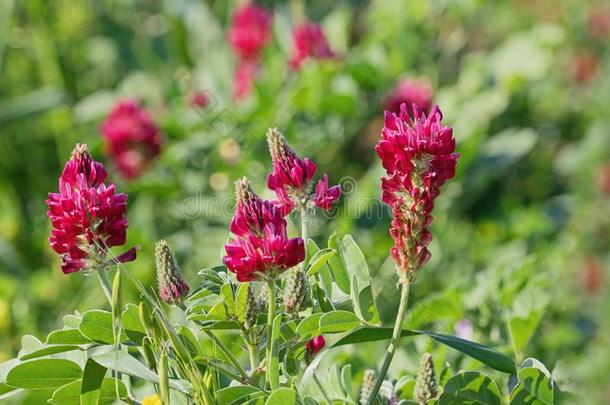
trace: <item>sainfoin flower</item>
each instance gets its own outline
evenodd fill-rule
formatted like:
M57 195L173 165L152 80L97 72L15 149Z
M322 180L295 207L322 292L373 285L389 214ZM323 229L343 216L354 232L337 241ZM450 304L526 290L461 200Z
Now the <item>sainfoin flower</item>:
M248 96L252 91L256 75L259 68L257 62L246 60L240 61L235 71L233 95L234 99L239 100Z
M127 205L127 194L115 193L115 186L110 182L106 183L107 173L103 165L93 160L86 146L77 144L59 179L59 193L49 193L47 201L48 212L53 228L50 239L51 248L63 258L62 271L66 274L82 270L97 270L117 261L124 262L135 260L137 249L133 248L113 260L107 259L108 249L114 246L120 246L125 243L128 222L125 216Z
M319 335L310 340L306 343L306 352L309 356L313 356L322 350L325 345L325 340L323 336Z
M328 176L325 174L315 187L315 192L311 194L312 181L317 169L316 164L307 158L300 158L287 143L283 135L275 128L270 128L267 134L267 139L273 165L272 172L268 175L267 184L269 188L275 192L278 199L278 207L285 215L297 207L305 207L310 203L325 210L330 210L335 202L339 199L341 190L339 185L328 187Z
M336 56L329 45L325 34L321 26L315 23L305 23L295 27L293 33L293 53L289 61L289 66L297 71L308 58L312 58L318 60L331 59Z
M155 247L155 260L159 293L160 298L166 303L171 304L180 304L190 289L188 285L185 281L168 243L164 240L159 240Z
M142 108L137 100L130 99L120 101L116 104L102 124L100 130L105 141L105 147L108 154L122 175L128 179L137 178L148 168L152 160L160 154L162 145L162 134L146 109Z
M406 78L401 80L390 94L386 97L385 104L385 109L396 114L400 113L401 104L406 104L410 114L413 113L411 106L414 104L422 111L428 114L432 105L433 91L432 87L427 79L422 79Z
M401 275L408 278L413 278L418 270L429 260L430 254L427 248L432 236L429 230L432 219L431 213L441 186L455 175L455 168L459 154L455 153L455 140L452 134L452 129L441 124L442 116L439 106L434 106L428 116L413 105L413 115L409 115L407 106L403 103L400 113L396 114L386 111L384 125L376 150L387 173L386 177L382 178L382 200L392 208L393 218L390 233L394 241L391 253Z
M268 277L273 277L279 273L296 265L304 260L305 254L303 239L299 237L287 238L287 224L281 213L272 202L263 200L252 191L249 181L245 178L236 182L236 189L237 203L235 215L229 227L235 238L225 245L226 254L223 260L228 269L236 274L238 281L244 282L258 280Z
M250 60L254 60L259 58L263 48L269 44L271 40L271 30L272 14L263 8L251 3L247 3L236 10L233 16L232 25L228 35L229 41L232 46L235 53L241 59Z

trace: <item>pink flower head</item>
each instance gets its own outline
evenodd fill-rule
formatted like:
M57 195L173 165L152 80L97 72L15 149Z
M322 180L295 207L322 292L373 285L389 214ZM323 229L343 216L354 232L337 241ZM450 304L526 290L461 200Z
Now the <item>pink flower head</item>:
M331 210L333 203L339 199L341 193L341 189L339 185L336 185L329 188L328 185L328 175L324 173L323 179L318 182L315 189L315 197L314 202L316 206L327 211Z
M93 160L86 146L77 144L70 159L66 164L59 180L59 193L50 193L46 202L49 208L47 214L51 220L53 228L50 239L51 248L63 258L62 271L66 274L82 270L93 270L101 268L111 263L106 260L107 251L110 247L123 245L126 240L126 233L128 222L125 216L127 205L127 195L115 192L115 186L111 182L105 183L107 173L102 164ZM137 251L133 248L116 258L120 262L127 262L135 259Z
M236 182L237 205L235 215L229 228L236 238L225 245L226 254L223 261L229 270L236 273L238 281L242 282L258 280L264 277L273 277L279 272L295 266L304 260L305 254L303 239L299 237L290 239L287 236L287 224L281 213L273 203L261 199L253 192L247 178Z
M406 79L401 80L392 92L386 97L385 104L385 109L393 113L398 114L400 113L401 105L406 104L410 114L414 114L411 107L414 103L422 111L428 114L432 105L433 92L432 87L428 80L422 79L404 78Z
M187 102L190 107L195 109L199 109L207 107L211 103L211 98L208 92L203 90L197 89L189 93L187 97Z
M237 101L245 98L252 92L256 75L259 68L257 63L249 60L244 60L239 62L235 72L233 96Z
M376 150L387 173L387 177L382 178L382 200L392 208L393 218L390 233L395 243L391 253L399 269L411 276L429 260L430 254L427 247L432 237L428 229L432 221L431 212L442 185L455 175L455 168L459 154L455 154L455 142L451 128L441 125L442 115L438 106L434 106L428 116L413 105L413 117L408 114L407 106L402 104L400 113L396 114L386 111L384 127Z
M231 27L228 36L234 51L240 59L249 60L257 60L260 56L262 49L270 43L271 39L271 30L272 16L270 12L252 3L248 3L235 10Z
M306 352L309 357L313 357L315 355L323 349L325 345L325 340L323 336L319 335L310 340L306 343Z
M100 130L105 140L107 152L116 165L121 174L128 179L133 179L140 176L154 158L160 154L162 143L162 135L150 116L149 112L140 106L137 100L122 100L116 104L101 126Z
M168 243L164 240L159 240L155 246L155 261L157 273L157 278L160 298L166 303L171 304L180 304L188 293L190 289L183 276L171 250Z
M320 60L333 58L336 56L329 46L326 36L321 26L315 23L305 23L295 27L293 34L293 54L289 62L290 67L296 70L300 69L303 63L309 58Z
M287 214L295 208L311 202L322 209L330 210L334 202L338 200L341 191L339 185L328 187L328 177L326 173L316 186L315 193L310 195L312 180L316 172L316 164L307 158L300 158L287 143L284 137L275 127L267 132L267 138L273 165L273 171L268 175L267 184L269 188L275 192L278 199L277 206L283 213Z

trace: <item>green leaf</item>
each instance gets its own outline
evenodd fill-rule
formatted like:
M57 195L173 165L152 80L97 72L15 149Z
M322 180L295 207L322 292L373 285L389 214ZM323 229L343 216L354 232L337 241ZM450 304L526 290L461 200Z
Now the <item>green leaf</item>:
M472 371L461 372L448 380L443 389L443 393L439 399L439 405L501 405L501 395L495 383L489 378L482 374Z
M72 345L47 345L39 349L31 352L24 352L20 353L19 358L21 360L29 360L53 354L61 353L76 350L81 350L80 346Z
M251 398L257 396L264 395L263 391L256 387L247 385L234 385L236 386L231 386L218 390L215 394L217 402L221 404L227 404L231 403L235 401L240 401L240 403L247 398Z
M272 329L271 340L272 344L271 351L271 357L269 366L269 382L272 390L279 388L279 341L281 322L281 314L278 314L274 319Z
M217 274L222 271L226 272L226 266L217 266L212 268L205 268L199 271L198 275L215 284L220 287L224 284L224 280Z
M320 328L320 333L338 333L350 330L361 324L360 319L353 313L346 311L338 310L326 313L321 317L319 322Z
M110 369L157 384L159 383L158 375L152 371L146 366L130 355L122 351L112 351L91 357L95 361L106 368ZM185 381L170 379L170 388L177 390L187 394L189 390L189 385Z
M343 262L339 256L337 255L329 257L328 262L330 266L333 277L336 284L342 292L346 294L350 294L350 277L346 268ZM333 234L329 239L328 243L328 247L334 250L338 250L337 235Z
M114 343L112 323L112 315L109 311L95 310L88 311L83 314L82 320L79 326L79 331L86 337L94 341L110 344Z
M302 320L297 327L296 332L300 337L301 341L305 341L310 339L320 334L320 319L324 313L315 313L307 317Z
M92 341L86 337L77 329L65 329L63 330L57 330L50 333L47 337L46 344L76 344L76 345L92 343Z
M229 317L236 317L236 307L231 283L225 283L221 288L221 295L223 299L223 303L226 309L226 312Z
M297 396L296 391L290 388L284 387L274 390L270 395L264 405L295 405Z
M214 320L218 321L227 320L227 307L223 302L219 302L213 306L207 314L206 316L206 320Z
M50 402L57 405L80 405L80 398L82 387L82 380L78 380L59 388L54 392ZM117 382L112 378L105 378L102 382L97 403L99 405L109 405L115 403L116 398L115 385ZM127 395L127 391L124 383L120 380L118 380L118 393L121 398L125 398Z
M240 284L237 290L236 297L236 309L238 321L243 324L245 320L245 315L247 306L248 292L249 283L240 283Z
M327 262L330 258L338 253L334 250L326 248L318 251L315 253L309 262L308 267L306 272L307 276L312 276L318 272Z
M143 339L146 335L146 330L142 324L139 312L139 307L133 304L127 304L125 311L122 313L121 317L122 327L125 334L131 341L137 345L141 345Z
M81 405L97 405L101 394L102 386L107 369L91 359L88 359L85 365L81 386L80 395L80 401Z
M39 359L22 363L16 366L9 371L6 378L6 384L17 388L36 389L49 389L58 387L77 380L82 377L82 371L78 364L68 360L62 359Z
M351 279L350 294L354 308L363 321L374 324L379 324L380 320L373 295L372 291L370 273L364 255L356 243L351 235L346 235L342 238L337 240L337 246L339 255L348 274Z
M510 397L513 404L551 405L554 403L554 385L550 373L542 363L537 360L532 358L528 358L521 364L517 373L518 383L512 391Z
M515 363L511 358L489 347L454 336L425 331L409 330L402 330L401 337L425 334L437 341L455 349L499 371L511 374L516 371ZM331 346L332 348L348 344L377 341L390 339L392 335L392 328L364 326L345 335Z

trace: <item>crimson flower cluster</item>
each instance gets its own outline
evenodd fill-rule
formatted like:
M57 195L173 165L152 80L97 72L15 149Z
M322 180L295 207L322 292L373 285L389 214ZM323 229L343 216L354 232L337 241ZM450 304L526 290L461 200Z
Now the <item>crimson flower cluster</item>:
M400 113L396 114L386 111L384 126L376 151L388 176L382 178L382 200L392 208L393 218L390 233L394 241L391 253L401 275L410 279L416 276L416 272L431 258L427 247L432 237L429 228L432 221L431 213L441 186L455 175L455 168L459 154L455 153L455 140L452 134L452 128L445 126L441 123L442 114L438 106L434 106L428 116L413 104L413 115L409 114L406 104L402 104Z
M270 12L252 3L246 3L235 11L228 36L229 40L238 59L238 64L235 73L235 79L234 98L239 99L245 97L250 93L252 88L254 79L259 67L262 51L271 41L271 30L272 16Z
M153 159L160 154L162 145L162 136L160 130L155 124L147 110L141 107L137 100L127 99L117 103L102 124L100 130L105 140L107 152L122 175L129 180L139 177L150 164Z
M86 146L77 144L59 179L59 193L50 193L46 202L49 208L47 215L51 218L53 228L50 238L51 247L63 258L62 271L66 274L82 270L95 270L112 263L106 259L108 248L125 244L128 222L125 216L127 206L127 195L115 192L115 185L109 181L106 185L107 173L102 164L93 160ZM116 258L120 262L135 260L137 249L133 248Z
M237 203L234 217L230 225L230 230L234 236L233 240L225 245L226 254L223 260L228 269L236 274L238 281L243 282L258 280L268 277L274 277L276 273L283 271L296 265L304 260L305 252L303 239L299 237L287 238L287 223L282 214L274 202L263 200L254 193L248 180L244 178L236 182L236 195Z
M425 79L420 79L406 78L401 80L390 94L386 97L385 104L385 109L393 113L398 114L400 113L401 105L406 104L410 114L414 114L411 105L415 104L419 109L427 114L429 113L432 105L433 91L432 87L429 81Z
M296 208L302 208L312 204L324 210L330 210L335 202L339 199L341 190L339 185L329 187L327 174L316 184L314 194L310 192L312 181L317 169L316 164L307 158L300 158L287 143L283 135L277 129L273 128L268 131L267 138L274 169L268 176L267 183L268 187L275 192L278 199L278 206L281 212L286 215Z
M297 71L308 58L312 58L318 60L331 59L336 56L329 45L325 34L322 28L319 24L309 22L296 26L293 32L293 54L289 61L289 66Z

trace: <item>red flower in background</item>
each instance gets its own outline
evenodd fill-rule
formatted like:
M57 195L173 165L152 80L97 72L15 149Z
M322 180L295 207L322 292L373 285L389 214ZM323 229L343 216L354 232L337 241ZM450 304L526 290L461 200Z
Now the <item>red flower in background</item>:
M305 257L304 243L302 238L298 237L289 239L287 235L287 224L281 213L271 202L260 199L252 190L249 182L245 178L236 182L237 208L229 229L237 237L225 245L226 254L223 261L229 270L236 273L238 281L244 282L258 280L266 276L274 277L276 273L292 267L303 261Z
M270 43L271 39L271 30L272 14L263 8L251 3L248 3L235 10L231 27L229 31L228 37L235 53L240 59L249 60L258 60L260 56L262 49Z
M49 193L47 204L49 209L47 214L51 220L53 228L50 239L51 248L63 258L62 271L66 274L82 270L94 270L109 264L106 259L108 248L123 245L126 240L126 232L128 224L125 214L127 207L127 195L115 192L115 186L111 182L105 183L107 173L102 164L93 160L86 145L76 145L71 158L66 164L59 180L59 193ZM135 247L116 258L121 262L134 260L136 255Z
M590 82L598 72L599 66L598 56L587 51L580 51L575 54L572 57L569 68L572 80L578 84L584 85Z
M273 164L273 170L268 176L267 185L271 190L275 191L278 201L277 205L284 214L288 214L295 208L311 202L315 205L325 210L330 210L333 203L339 199L341 191L339 184L328 188L328 175L324 175L317 185L314 194L310 196L310 190L317 167L309 158L300 158L287 143L285 137L274 127L267 132L267 140Z
M162 136L160 131L155 124L146 109L142 108L136 100L122 100L116 104L101 126L100 130L105 140L106 150L121 174L128 179L138 178L149 166L152 160L161 153Z
M392 92L386 97L385 104L385 109L399 115L401 106L403 103L407 105L408 112L413 115L412 105L414 104L422 111L428 114L432 105L433 91L432 87L428 80L422 79L404 78L406 79L401 80Z
M235 10L231 27L228 34L229 40L238 59L237 67L235 73L233 96L236 100L243 99L251 93L255 77L258 70L262 51L271 41L272 37L271 29L272 19L272 13L252 3L248 3Z
M603 40L610 35L610 7L602 4L598 4L590 9L588 14L587 25L587 29L591 36L597 39Z
M256 74L259 69L258 64L255 62L245 60L240 62L239 63L235 71L233 95L234 99L239 100L248 96L252 91Z
M310 340L306 343L306 350L308 357L312 357L323 349L325 345L325 340L323 336L319 335Z
M387 177L382 178L382 200L392 208L393 218L390 233L396 244L390 251L400 271L410 277L429 260L430 254L427 247L432 237L428 229L432 221L431 212L442 185L455 175L455 168L459 155L455 153L455 140L452 135L452 128L441 125L442 115L437 105L428 116L413 105L413 117L408 114L407 106L403 103L399 115L386 111L385 116L385 124L376 150L387 173Z
M290 67L296 70L300 69L303 63L309 58L320 60L333 58L336 56L329 46L326 36L321 26L315 23L305 23L295 27L293 34L293 54L289 62Z
M190 107L196 109L204 108L208 106L211 101L211 97L209 93L203 90L194 90L188 94L187 98L187 102Z

